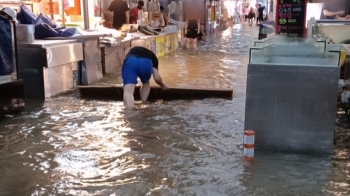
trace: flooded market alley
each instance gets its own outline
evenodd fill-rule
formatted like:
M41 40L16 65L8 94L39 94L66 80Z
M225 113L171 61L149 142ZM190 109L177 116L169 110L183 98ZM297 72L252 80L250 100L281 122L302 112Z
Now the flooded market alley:
M43 104L30 104L25 114L0 121L0 175L0 196L51 195L161 196L183 195L187 196L243 196L350 195L349 174L350 164L347 146L336 145L334 156L324 157L276 153L258 152L256 162L249 163L242 160L243 144L243 131L246 73L249 48L257 38L258 28L245 25L236 25L209 38L205 43L201 43L198 51L180 50L173 54L160 59L160 70L169 86L221 87L233 87L235 94L233 100L210 99L190 101L181 100L168 102L160 101L144 105L137 102L138 109L129 113L124 112L122 102L108 101L94 101L82 100L74 96L62 96L46 100ZM121 82L120 78L110 76L99 83L116 84Z

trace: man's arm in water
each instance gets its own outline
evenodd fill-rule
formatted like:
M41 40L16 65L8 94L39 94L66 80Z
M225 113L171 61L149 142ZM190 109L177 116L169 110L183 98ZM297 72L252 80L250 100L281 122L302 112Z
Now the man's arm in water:
M162 89L163 90L167 90L168 88L166 84L164 82L163 84L162 78L159 73L159 71L155 68L153 68L153 77L155 81Z

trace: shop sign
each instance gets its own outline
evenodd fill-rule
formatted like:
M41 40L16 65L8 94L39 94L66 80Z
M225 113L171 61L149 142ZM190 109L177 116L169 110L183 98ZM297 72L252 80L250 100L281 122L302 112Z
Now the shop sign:
M44 3L43 1L43 6L44 14L47 15L52 15L59 14L59 5L58 1L54 1L50 2L51 1L45 1Z

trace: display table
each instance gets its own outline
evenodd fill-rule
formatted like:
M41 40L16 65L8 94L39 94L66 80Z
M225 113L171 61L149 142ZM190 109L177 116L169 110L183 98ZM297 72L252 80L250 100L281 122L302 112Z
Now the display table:
M142 45L147 48L154 52L157 56L157 57L161 57L167 54L176 50L179 46L178 32L177 30L175 31L163 32L158 35L150 36L146 36L140 33L132 33L132 36L137 37L141 40L136 40L132 41L132 45L139 44L137 43L142 42Z
M92 84L96 82L103 77L101 53L100 48L100 43L99 38L108 35L105 33L95 31L97 32L89 32L82 34L84 35L79 35L71 37L51 37L45 39L52 40L70 40L74 39L83 44L84 59L79 66L80 80L78 83L81 85L85 85Z

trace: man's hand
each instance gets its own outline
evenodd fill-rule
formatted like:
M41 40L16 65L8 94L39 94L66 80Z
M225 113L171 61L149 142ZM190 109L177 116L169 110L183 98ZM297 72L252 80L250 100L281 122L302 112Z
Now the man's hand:
M350 19L350 15L348 15L347 14L346 19Z
M340 15L341 15L345 13L345 11L338 11L337 14Z
M164 90L168 90L168 89L167 85L163 83L161 86L161 89Z

